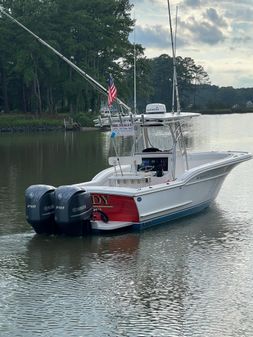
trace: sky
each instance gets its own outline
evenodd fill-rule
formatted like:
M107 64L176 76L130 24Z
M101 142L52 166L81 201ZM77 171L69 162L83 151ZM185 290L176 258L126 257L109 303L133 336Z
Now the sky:
M232 86L235 88L242 88L253 87L253 0L170 0L172 19L175 28L176 7L178 8L177 49L177 55L184 57L190 57L194 59L195 64L203 66L210 78L211 84L221 86ZM171 48L167 0L129 0L134 6L132 17L136 19L135 38L136 43L140 43L145 49L145 55L148 57L156 57L164 53L171 55Z

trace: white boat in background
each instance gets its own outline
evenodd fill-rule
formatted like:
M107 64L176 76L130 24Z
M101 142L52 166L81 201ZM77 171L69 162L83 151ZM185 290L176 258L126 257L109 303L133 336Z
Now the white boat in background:
M110 111L107 109L103 109L99 114L93 121L95 127L98 128L103 129L101 130L110 128L110 120L109 122L110 115Z
M118 109L112 108L110 110L108 106L104 106L102 107L101 108L98 117L93 120L94 126L102 130L107 130L111 128L110 119L112 117L116 117L119 115L119 111L116 110ZM130 111L129 111L124 110L120 113L124 116L130 116Z
M115 156L107 158L110 167L100 172L90 181L68 186L55 187L43 185L34 185L29 187L26 192L26 208L27 220L33 227L37 233L63 233L69 235L82 235L88 232L100 231L105 232L124 228L133 229L141 229L163 223L177 218L196 213L208 207L215 199L226 177L234 167L243 162L252 158L251 154L246 152L230 151L188 152L185 146L182 124L200 115L193 113L170 113L158 110L164 105L157 105L147 106L148 113L123 118L112 117L112 126L111 139L114 145ZM163 130L169 142L163 148L157 147L155 140L159 141L159 137L155 137L158 129ZM127 141L132 153L120 155L118 144L122 144Z

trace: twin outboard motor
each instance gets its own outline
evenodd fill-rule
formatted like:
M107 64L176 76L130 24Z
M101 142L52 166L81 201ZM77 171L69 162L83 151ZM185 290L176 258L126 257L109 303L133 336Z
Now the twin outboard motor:
M76 186L62 186L57 188L55 192L55 220L61 232L67 235L76 236L81 236L86 234L90 232L91 228L90 221L92 214L93 210L92 201L90 194L80 188Z
M63 186L56 188L52 186L44 185L32 185L25 191L26 209L26 216L27 220L32 226L36 233L41 234L62 234L74 236L81 236L90 232L91 228L90 220L92 216L93 210L91 195L84 190L76 186Z
M58 231L54 220L55 206L54 199L54 195L55 187L47 185L33 185L26 189L25 193L26 209L26 217L27 221L31 224L36 233L41 234L56 234Z

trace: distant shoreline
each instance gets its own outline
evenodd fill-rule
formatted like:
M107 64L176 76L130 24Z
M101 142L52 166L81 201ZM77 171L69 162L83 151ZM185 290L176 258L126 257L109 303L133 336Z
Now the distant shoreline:
M40 118L32 116L8 114L9 115L0 114L0 133L24 133L41 132L62 131L89 131L100 130L99 128L92 126L90 120L88 125L82 125L76 130L75 129L71 130L65 130L63 121L65 116L59 116L49 115L45 117ZM197 112L203 115L217 115L240 114L253 113L253 111L232 111L229 109L214 109L212 110L197 110L191 112Z
M64 130L64 127L55 127L40 126L36 127L26 126L19 127L21 126L3 127L1 127L1 122L0 124L0 133L20 133L39 132L45 132L56 131L60 131Z
M84 131L90 131L99 130L99 128L95 127L82 127L78 130L65 130L64 126L56 127L46 127L48 126L34 127L28 126L18 127L12 126L14 127L1 127L1 122L0 125L0 134L3 133L27 133L42 132L46 132L61 131L68 132L73 131L71 132Z
M219 109L215 110L203 110L195 111L202 114L203 115L218 115L237 114L242 114L253 113L253 111L247 111L237 110L231 111L231 109Z
M75 123L75 128L70 124L67 129L65 129L64 122L64 118L69 117L65 115L46 115L41 117L37 117L33 115L19 114L0 114L0 133L10 133L41 132L61 131L78 130L86 131L91 130L97 129L91 125L92 121L88 120L81 123Z

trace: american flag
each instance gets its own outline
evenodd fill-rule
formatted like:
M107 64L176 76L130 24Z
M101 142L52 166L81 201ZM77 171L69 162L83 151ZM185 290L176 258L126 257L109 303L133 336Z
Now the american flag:
M117 88L115 87L113 79L111 75L109 76L108 85L108 105L110 108L112 104L115 99L116 99L117 95Z

